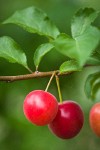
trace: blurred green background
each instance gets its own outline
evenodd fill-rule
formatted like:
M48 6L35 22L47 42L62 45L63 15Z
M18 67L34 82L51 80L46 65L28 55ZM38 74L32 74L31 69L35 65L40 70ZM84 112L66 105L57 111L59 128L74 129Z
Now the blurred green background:
M81 72L75 73L71 75L62 77L60 79L61 89L64 100L71 99L77 101L82 107L84 111L85 117L85 121L84 126L78 136L72 139L68 140L63 140L56 137L50 133L47 126L43 127L38 127L28 122L25 117L23 113L23 101L26 95L31 91L37 89L45 89L49 78L41 78L24 81L19 81L11 83L0 82L0 150L68 150L66 149L73 150L100 150L100 138L96 137L89 127L88 117L91 106L95 103L87 99L84 92L84 85L86 78L89 74L100 70L100 67L87 67ZM44 10L55 24L59 27L60 31L70 34L70 25L71 19L76 10L82 7L92 7L97 10L100 10L100 0L0 0L0 22L1 22L11 15L14 11L28 7L34 5ZM35 34L31 34L14 25L0 25L0 36L6 35L12 37L15 41L19 43L26 54L28 58L28 63L31 69L35 71L33 60L33 55L35 50L38 46L46 41L45 37ZM44 58L40 65L40 71L48 71L58 69L61 63L63 63L66 59L64 56L54 51L50 51ZM17 64L10 64L5 60L0 58L0 75L13 75L24 74L29 73L23 67ZM55 81L53 81L48 91L54 94L59 100ZM94 24L100 27L100 15L96 20Z

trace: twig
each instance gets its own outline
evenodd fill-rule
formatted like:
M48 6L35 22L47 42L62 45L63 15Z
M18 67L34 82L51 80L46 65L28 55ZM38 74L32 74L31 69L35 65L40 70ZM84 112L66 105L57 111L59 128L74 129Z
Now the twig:
M13 82L13 81L24 80L32 79L33 78L44 77L53 76L51 75L55 72L56 75L58 76L67 75L73 73L74 71L62 73L59 72L59 70L54 70L54 71L44 72L40 72L36 71L36 72L29 71L33 73L29 74L22 75L12 76L0 76L0 81ZM91 67L89 66L93 67L93 65L86 65L83 67ZM96 67L95 65L94 67Z
M34 72L31 74L20 75L14 76L0 76L0 81L13 82L13 81L24 80L33 79L31 78L45 77L51 76L54 72L59 76L64 75L70 74L73 72L68 72L60 74L58 70L54 71L44 72L37 72L39 71Z

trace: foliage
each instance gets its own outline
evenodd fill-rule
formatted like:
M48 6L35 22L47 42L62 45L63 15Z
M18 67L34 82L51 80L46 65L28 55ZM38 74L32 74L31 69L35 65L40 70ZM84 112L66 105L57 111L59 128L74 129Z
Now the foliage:
M17 43L11 38L6 36L2 37L0 39L0 57L2 57L8 60L9 62L14 63L18 63L22 65L26 68L28 68L27 63L26 55L25 54L21 49Z
M9 18L3 22L3 24L12 23L17 25L21 27L27 31L31 33L38 33L38 34L53 38L56 38L59 33L59 31L56 27L50 20L46 14L41 10L36 8L37 7L30 7L23 10L19 11L17 11Z
M67 71L69 72L70 71L76 71L80 70L79 66L75 60L71 60L64 62L60 67L60 73L63 73Z
M10 17L3 22L3 24L6 24L10 23L15 24L19 26L30 33L36 33L43 36L47 37L48 43L45 43L39 46L36 50L33 58L36 69L38 68L43 56L53 49L55 51L67 56L66 59L69 58L69 61L65 61L59 68L61 74L62 73L74 71L80 71L88 62L88 65L100 65L100 52L95 52L95 50L99 43L100 39L100 30L96 27L91 24L96 18L98 16L98 12L91 8L87 8L81 9L77 11L72 20L71 25L71 31L72 37L64 33L60 33L59 29L55 26L55 25L43 11L33 6L31 7L17 11ZM21 49L15 41L9 37L1 37L0 40L0 57L2 57L13 63L18 63L22 65L29 70L30 70L28 66L27 65L27 61L25 53ZM98 88L99 87L97 83L96 84L93 89L92 87L91 89L91 76L88 78L85 86L86 90L86 95L89 97L93 98ZM94 79L96 75L92 75L92 78ZM90 95L91 91L92 89L92 96ZM93 81L92 79L92 84L94 84L94 80Z
M36 67L37 69L38 67L40 62L43 56L47 53L52 49L53 49L54 46L50 43L46 43L41 45L36 49L36 50L34 54L34 63Z
M93 99L91 100L96 100L96 94L98 91L99 89L100 91L100 72L95 72L97 73L91 74L89 75L86 81L85 86L85 92L88 98Z

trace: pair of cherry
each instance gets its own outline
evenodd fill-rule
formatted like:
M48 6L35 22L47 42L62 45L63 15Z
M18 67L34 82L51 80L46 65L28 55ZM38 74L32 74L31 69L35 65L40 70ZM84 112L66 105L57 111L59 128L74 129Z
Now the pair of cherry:
M82 110L79 104L73 101L69 100L65 101L61 103L58 103L56 99L51 93L41 90L37 90L30 92L25 98L23 107L24 113L27 119L34 124L38 125L39 126L48 125L49 129L57 136L63 139L67 139L75 137L80 131L83 125L84 121L84 115Z
M24 113L27 119L34 124L38 125L39 126L48 125L49 129L57 136L63 139L69 139L75 137L80 131L83 125L84 121L84 115L80 105L73 101L69 100L65 101L62 103L58 103L56 99L53 95L48 92L41 90L37 90L30 92L25 98L23 107ZM91 108L89 116L89 122L92 129L96 135L100 137L100 102L98 102Z

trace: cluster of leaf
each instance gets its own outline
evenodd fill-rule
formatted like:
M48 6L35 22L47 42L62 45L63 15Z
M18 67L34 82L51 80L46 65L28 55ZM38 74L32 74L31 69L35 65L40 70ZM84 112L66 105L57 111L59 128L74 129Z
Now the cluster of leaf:
M41 61L44 55L53 49L62 54L68 57L69 57L69 61L64 62L59 68L59 71L62 73L70 71L79 71L83 66L87 64L90 65L100 65L100 52L96 52L93 54L94 51L98 45L100 40L100 30L96 27L90 24L96 19L97 15L98 17L98 12L91 8L80 9L74 16L71 23L71 32L72 36L71 37L68 35L64 33L60 33L59 29L53 23L43 11L35 7L31 7L18 11L16 11L13 15L3 22L3 24L7 24L10 23L15 24L21 27L25 30L31 33L36 33L43 36L46 36L48 40L48 43L45 43L39 46L36 50L33 58L36 68L38 68ZM11 37L5 36L0 38L0 57L2 57L13 63L18 63L22 65L29 70L29 68L27 64L27 59L25 54L21 48L19 46ZM90 88L90 85L86 84L86 88L88 85ZM100 81L99 84L100 86Z

